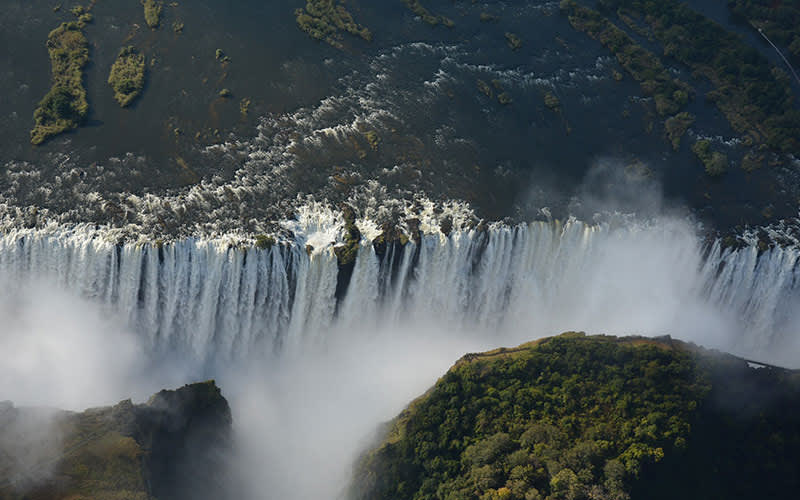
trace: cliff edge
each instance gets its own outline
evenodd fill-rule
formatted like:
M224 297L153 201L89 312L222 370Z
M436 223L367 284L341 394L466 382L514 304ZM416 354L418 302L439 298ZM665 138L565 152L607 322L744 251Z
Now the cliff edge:
M464 356L428 392L416 400L385 428L382 441L360 458L348 497L360 500L446 499L451 500L581 500L748 498L790 498L800 486L800 420L800 372L762 365L668 338L589 336L572 332L511 348Z
M81 500L170 500L223 498L225 469L222 462L230 446L232 417L229 406L213 380L157 393L146 404L134 405L129 399L110 407L94 408L78 413L30 408L16 408L8 402L0 404L0 500L41 500L58 499Z

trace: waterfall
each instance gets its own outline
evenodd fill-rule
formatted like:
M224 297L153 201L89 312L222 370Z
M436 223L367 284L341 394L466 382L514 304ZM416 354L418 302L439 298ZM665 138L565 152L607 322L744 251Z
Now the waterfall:
M326 336L410 318L429 318L453 329L481 329L499 334L517 328L521 339L572 329L619 334L684 335L693 329L701 337L706 330L733 336L732 349L747 355L779 351L788 343L797 343L800 305L800 249L777 246L760 253L754 245L733 250L715 242L704 252L699 238L682 223L593 225L571 220L561 223L534 222L511 227L498 224L484 230L454 230L448 237L440 233L423 234L419 241L393 245L380 257L368 240L363 240L344 296L337 298L338 263L330 243L307 249L303 242L276 244L266 249L236 247L221 240L187 239L158 245L122 244L110 241L101 230L85 227L10 231L0 237L0 274L13 283L35 278L81 294L121 317L155 349L175 351L195 360L234 360L256 352L280 352L326 342Z

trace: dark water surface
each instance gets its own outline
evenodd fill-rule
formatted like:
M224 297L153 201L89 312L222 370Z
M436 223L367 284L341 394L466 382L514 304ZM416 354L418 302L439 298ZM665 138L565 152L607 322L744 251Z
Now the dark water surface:
M606 49L571 27L554 2L423 2L430 10L454 20L454 29L424 24L399 1L379 3L354 0L346 3L356 20L373 31L372 43L344 34L342 50L311 39L296 27L294 9L305 3L298 0L220 2L203 0L165 4L160 30L148 29L138 1L100 0L94 8L95 21L85 29L92 48L85 81L92 110L87 125L34 148L29 142L33 108L49 88L49 66L45 44L48 32L70 16L67 3L56 13L51 2L12 0L0 12L0 166L33 184L48 186L45 193L32 198L29 187L15 187L10 175L0 182L0 190L10 205L39 206L62 212L86 203L75 191L96 193L118 205L127 193L175 194L202 181L219 189L248 187L240 209L225 211L233 220L251 214L278 219L286 209L285 201L309 193L335 202L376 183L392 197L408 198L421 193L435 199L464 199L486 218L531 218L543 207L591 213L590 194L622 200L618 208L627 209L650 182L659 184L668 200L685 203L716 227L766 223L773 218L797 215L797 190L791 164L747 174L737 167L743 153L723 116L702 98L710 86L677 65L671 70L694 87L697 95L687 109L699 118L675 152L663 136L663 121L629 75L617 82L611 73L624 72ZM131 108L120 109L105 79L120 47L131 44L143 49L148 61L147 87ZM732 159L729 173L720 179L709 178L689 148L693 137L708 137ZM97 210L79 209L68 220L125 223ZM524 41L520 50L510 50L504 33L515 33ZM560 108L554 111L543 104L547 92L559 98ZM59 178L72 168L79 179L67 184ZM219 48L232 60L224 65L214 56ZM481 12L497 15L496 22L480 22ZM368 130L378 134L377 148L365 138ZM514 102L502 105L496 96L505 92ZM488 83L492 96L482 93L477 81ZM183 33L174 33L173 22L184 22ZM218 97L223 87L233 92L231 99ZM247 113L240 112L243 99L250 102Z

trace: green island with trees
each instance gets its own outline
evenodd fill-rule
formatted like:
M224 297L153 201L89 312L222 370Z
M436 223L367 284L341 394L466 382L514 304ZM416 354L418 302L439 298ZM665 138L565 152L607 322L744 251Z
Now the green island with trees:
M355 22L350 12L346 9L341 1L333 0L308 0L304 9L300 8L295 11L296 21L299 28L313 38L324 41L337 48L343 48L340 30L368 41L372 40L372 33L365 27Z
M626 33L597 11L580 5L573 0L563 0L560 5L562 10L568 17L570 24L577 30L585 33L602 44L613 53L622 67L639 83L644 94L653 97L657 112L661 115L675 114L688 103L691 89L686 83L672 77L662 63L659 57L639 45Z
M51 66L51 89L39 103L34 113L35 124L30 134L32 145L42 144L48 138L78 127L86 118L89 108L86 91L83 82L83 71L89 61L89 46L87 38L83 32L84 21L64 22L48 34L47 45Z
M450 28L454 27L455 23L450 19L441 15L434 15L417 0L403 0L403 2L414 14L418 16L426 23L432 26L435 26L440 24Z
M746 143L779 152L791 153L800 150L800 111L796 106L788 75L781 69L771 65L767 59L745 43L742 38L693 10L686 4L677 0L650 1L636 0L598 0L598 10L604 14L624 13L625 17L644 24L646 32L663 46L664 55L690 68L695 76L707 79L715 88L705 96L721 111L735 131L745 137ZM574 0L564 0L568 4Z
M695 116L687 112L681 112L676 115L671 117L666 120L665 125L666 134L672 145L674 150L679 150L681 139L690 126L695 122Z
M145 56L132 46L128 46L121 50L116 60L112 65L108 80L108 84L112 87L115 93L114 97L122 107L126 107L132 103L141 93L145 83Z
M156 0L143 0L142 3L143 4L145 20L148 26L152 29L156 29L160 26L162 10L163 10L163 2Z
M714 151L711 147L710 140L702 139L695 142L691 149L704 166L706 172L709 176L714 177L720 176L726 172L728 164L728 159L726 155L718 151Z
M800 423L795 417L800 407L800 372L771 367L752 368L745 360L664 337L660 338L592 336L572 332L507 349L463 356L428 392L413 402L384 429L380 444L360 457L347 495L354 500L440 499L445 500L600 500L700 498L789 498L800 488Z

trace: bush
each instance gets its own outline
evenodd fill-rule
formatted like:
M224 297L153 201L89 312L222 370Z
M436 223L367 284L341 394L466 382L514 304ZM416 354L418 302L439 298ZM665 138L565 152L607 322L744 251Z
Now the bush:
M144 12L145 19L148 26L153 29L157 29L160 25L160 21L163 8L163 2L156 0L143 0Z
M145 81L145 56L139 52L135 47L129 46L121 50L116 60L113 64L108 79L108 83L113 89L115 93L114 97L121 107L127 107L140 95L144 87Z
M48 138L78 127L86 118L89 108L83 81L83 70L89 61L89 53L88 42L78 22L63 23L63 24L49 33L47 45L51 63L52 81L51 91L41 100L34 113L35 126L31 131L31 144L40 145Z

